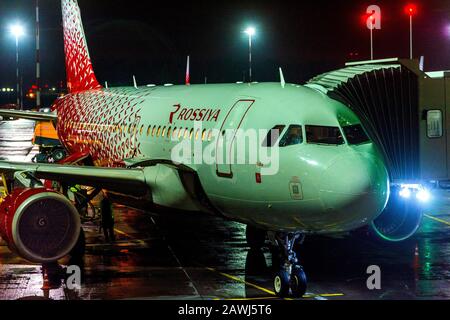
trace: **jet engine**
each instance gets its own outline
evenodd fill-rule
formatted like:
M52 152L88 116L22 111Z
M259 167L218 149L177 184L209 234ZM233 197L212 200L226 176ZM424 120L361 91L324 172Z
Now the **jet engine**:
M430 196L427 190L419 185L401 185L397 186L391 187L391 196L385 209L379 217L373 221L371 227L375 234L384 240L396 242L405 240L413 236L420 226L423 215L424 205Z
M80 218L77 210L71 202L64 196L52 190L43 188L35 188L33 189L17 189L3 200L0 205L0 234L7 243L9 248L25 259L35 263L44 263L53 262L67 255L74 247L79 237L81 226Z

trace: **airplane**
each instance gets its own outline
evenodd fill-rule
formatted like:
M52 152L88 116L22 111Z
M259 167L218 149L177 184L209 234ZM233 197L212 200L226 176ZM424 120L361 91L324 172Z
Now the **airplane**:
M280 264L272 279L276 295L302 297L308 288L306 274L299 262L297 246L309 235L336 235L372 225L377 218L382 217L393 191L384 159L357 116L349 107L310 87L283 83L259 83L204 84L103 88L97 80L90 57L77 0L61 0L68 94L56 100L50 113L1 110L0 116L55 122L60 140L70 156L55 164L31 164L0 161L0 171L22 181L23 187L13 189L0 205L0 233L11 249L25 259L38 263L53 262L69 254L82 233L78 211L65 194L47 182L57 182L63 185L83 185L106 191L115 201L161 214L170 214L170 209L215 214L247 225L246 235L248 246L258 250L268 241L280 248ZM231 162L232 154L238 146L238 133L245 130L263 131L265 139L256 144L254 151L244 150L244 157L251 158L256 154L269 155L247 163ZM195 157L209 148L213 161L174 161L174 154L186 142L192 143L189 152ZM274 162L279 162L275 171L270 172Z

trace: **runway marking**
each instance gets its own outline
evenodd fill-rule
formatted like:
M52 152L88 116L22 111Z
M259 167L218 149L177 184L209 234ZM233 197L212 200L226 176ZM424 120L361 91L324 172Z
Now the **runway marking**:
M247 285L252 287L269 294L272 295L276 296L275 292L271 290L265 288L252 283L250 283L237 277L231 275L226 273L221 272L213 268L206 267L206 269L212 272L215 272L225 277L230 279Z
M275 292L258 285L251 283L229 274L221 272L213 268L207 267L205 268L211 272L215 272L225 277L252 287L256 289L269 294L274 297L266 298L262 297L256 298L237 298L223 299L226 300L255 300L274 299L278 298ZM326 293L324 294L306 294L301 298L324 298L331 297L344 296L344 293ZM186 270L182 266L180 261L179 261L171 247L168 244L168 248L183 271L192 284L194 289L198 294L198 291L189 275ZM140 243L146 243L118 229L113 229L118 233L136 241ZM288 298L284 298L284 300L292 300L294 299ZM152 217L152 221L156 226L156 223ZM220 300L220 298L217 298L213 300Z
M426 214L424 214L424 216L435 221L442 223L448 226L450 226L450 222L446 221L442 219L437 218L433 216Z
M210 267L206 267L207 270L217 273L227 278L244 284L274 296L275 297L266 298L262 297L256 298L233 298L221 299L224 300L254 300L273 299L277 299L276 293L273 291L260 286L241 279L235 276L222 272ZM344 296L344 293L326 293L324 294L305 294L302 298L319 298L333 297ZM295 300L290 298L286 298L283 300ZM216 298L215 300L220 300L220 298Z
M186 277L190 282L192 288L197 296L201 297L200 293L195 284L195 283L187 271L183 266L172 248L166 238L165 235L160 232L162 238L166 243L168 249ZM156 223L156 222L152 216L151 218L150 218L152 222L157 229L158 230L159 228Z
M131 239L141 244L146 244L145 241L138 239L118 229L114 229L115 232Z

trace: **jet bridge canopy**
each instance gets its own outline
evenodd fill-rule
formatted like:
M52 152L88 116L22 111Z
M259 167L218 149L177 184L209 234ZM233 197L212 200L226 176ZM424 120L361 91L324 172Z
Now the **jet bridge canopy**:
M447 108L450 108L450 95L445 95L450 89L450 77L445 77L446 73L434 73L429 75L420 70L419 61L402 59L388 59L373 61L348 63L345 68L320 75L310 80L306 85L314 88L347 105L359 116L370 136L379 146L385 158L392 181L446 180L450 177L447 158L450 150L447 137L450 133L447 129L450 118L447 120Z

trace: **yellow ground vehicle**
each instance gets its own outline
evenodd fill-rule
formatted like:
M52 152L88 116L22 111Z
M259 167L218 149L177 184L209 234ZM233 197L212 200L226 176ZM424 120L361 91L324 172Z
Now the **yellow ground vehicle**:
M8 191L6 179L3 173L2 175L1 173L0 178L0 204L1 204L4 198L8 195Z
M34 158L34 162L43 163L54 162L58 162L67 156L67 154L58 137L56 129L51 121L41 121L36 124L34 137L33 144L40 146L40 153Z

